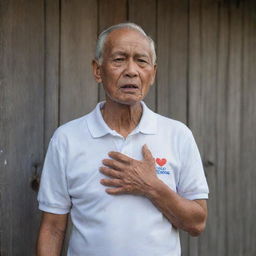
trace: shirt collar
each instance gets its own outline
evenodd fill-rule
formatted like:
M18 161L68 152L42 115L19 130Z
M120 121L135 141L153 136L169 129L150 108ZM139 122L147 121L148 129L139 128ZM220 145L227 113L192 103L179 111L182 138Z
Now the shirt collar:
M94 110L90 113L89 114L87 120L87 124L90 132L93 137L96 138L101 137L107 134L117 135L117 132L111 129L110 128L105 122L103 118L101 113L101 109L106 101L103 101L98 103ZM141 119L138 125L131 134L134 134L140 132L144 134L156 134L157 132L157 114L150 110L143 101L141 102L143 109L143 111Z

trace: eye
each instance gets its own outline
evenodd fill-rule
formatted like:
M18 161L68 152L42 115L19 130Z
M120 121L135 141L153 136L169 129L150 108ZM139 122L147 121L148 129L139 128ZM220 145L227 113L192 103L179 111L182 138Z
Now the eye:
M138 61L139 63L146 64L148 63L148 61L144 59L139 58Z
M116 58L115 57L114 62L122 62L126 59L122 58L118 57L120 58Z

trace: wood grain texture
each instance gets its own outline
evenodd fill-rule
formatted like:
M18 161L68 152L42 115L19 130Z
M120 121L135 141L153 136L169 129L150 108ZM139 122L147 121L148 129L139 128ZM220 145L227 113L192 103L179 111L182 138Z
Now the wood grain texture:
M210 188L209 215L206 231L200 238L192 238L182 232L182 256L251 256L256 254L256 227L254 210L256 206L255 167L256 137L255 133L256 119L255 103L256 99L256 50L256 4L255 0L237 1L195 0L102 0L96 1L68 0L56 1L44 0L24 1L5 0L0 2L0 198L0 255L33 255L39 222L39 214L35 191L31 189L31 181L35 172L40 173L46 147L54 130L58 125L87 113L94 107L98 100L104 98L104 92L99 90L91 74L91 60L94 56L94 48L98 32L111 25L128 20L138 23L157 41L158 61L158 72L157 83L146 102L159 113L187 123L192 130L199 147L205 166L206 173ZM66 255L69 235L69 230L62 255Z
M255 84L256 78L256 50L256 5L255 1L251 0L244 6L243 23L243 55L242 59L243 69L242 85L241 120L241 151L240 174L241 179L240 187L241 205L238 206L240 210L239 214L242 219L242 241L242 255L245 256L256 255L256 246L255 242L256 232L255 214L254 209L256 209L256 188L255 184L256 176L255 167L256 137L255 139L256 116L255 106L256 100L256 88Z
M217 223L208 223L210 229L212 225L216 225L215 246L215 255L227 255L227 246L226 248L227 235L226 231L227 225L227 212L226 207L227 203L226 182L227 177L226 172L226 153L227 123L227 109L226 107L227 93L228 71L229 57L229 5L225 2L219 4L218 13L218 47L217 62L216 103L216 186L217 188L216 195L218 202L218 206L216 210L216 219ZM207 245L204 245L204 253L206 253Z
M44 135L45 152L49 142L52 135L54 131L57 127L59 123L59 94L60 78L59 76L60 54L60 5L59 0L45 0L45 64L45 112L44 129L45 137Z
M157 27L156 17L157 13L156 8L156 1L154 0L141 0L139 1L135 0L131 0L127 3L129 3L129 10L128 17L129 21L133 22L141 26L148 35L156 42L156 33ZM154 83L149 92L149 93L145 99L146 104L153 110L155 111L156 109L156 95L157 85L158 84Z
M128 18L127 11L128 13L127 6L127 1L125 0L118 0L120 1L112 0L99 0L98 21L99 21L98 26L98 34L99 34L105 29L106 29L111 26L119 23L126 22ZM98 100L101 101L105 99L105 92L101 84L98 84Z
M217 190L216 183L216 169L215 165L216 161L216 106L216 90L217 59L218 31L218 5L216 1L211 0L201 1L190 1L190 20L189 55L189 85L188 89L189 101L189 125L193 132L201 153L210 191L210 198L208 204L209 211L208 224L206 231L199 239L189 237L189 255L214 255L213 250L216 246L216 232L217 222L216 218L217 200L216 194Z
M188 124L192 131L201 152L202 151L203 139L202 133L203 125L202 125L204 113L204 109L202 99L202 86L201 79L202 59L201 52L202 48L201 19L201 1L199 0L189 1L189 21L188 25L189 29L188 40L188 86L187 90L188 98ZM183 238L182 243L182 249L183 255L198 255L198 238L192 238L186 233ZM184 244L184 239L187 242ZM185 235L188 238L185 239Z
M230 4L230 11L229 22L230 26L229 47L229 62L228 73L227 96L227 124L226 153L226 173L227 177L226 182L227 206L227 248L228 246L227 254L228 256L235 255L242 255L242 225L240 212L241 210L239 206L241 203L241 187L240 183L241 179L240 163L241 147L241 114L242 70L242 42L243 28L242 21L243 5L241 1L239 8L233 3Z
M176 0L172 1L164 0L159 0L158 3L157 23L158 63L157 88L157 109L160 114L182 121L186 123L187 119L187 77L188 37L188 1L184 0Z
M63 0L61 7L61 40L60 73L60 124L64 123L70 120L81 116L87 113L95 107L97 100L98 89L92 75L91 61L92 61L94 54L95 43L97 35L97 2L93 0L83 1L82 0L68 1Z
M62 124L70 120L83 116L92 110L96 105L98 97L98 90L92 74L91 62L94 56L94 52L97 35L97 2L92 0L84 1L81 0L69 1L62 0L60 8L61 21L60 28L60 71L59 108L59 122ZM72 228L72 224L69 217L69 223L63 248L62 255L66 255L70 236Z
M0 121L1 125L0 138L0 168L1 178L0 183L1 209L0 228L1 240L0 251L2 256L13 255L33 255L38 228L39 220L39 214L37 209L36 192L31 189L31 180L35 172L35 164L42 162L43 154L44 88L44 10L43 1L39 0L33 1L1 1L0 8L1 21L0 26L1 41L0 50L1 54L0 77L1 95Z

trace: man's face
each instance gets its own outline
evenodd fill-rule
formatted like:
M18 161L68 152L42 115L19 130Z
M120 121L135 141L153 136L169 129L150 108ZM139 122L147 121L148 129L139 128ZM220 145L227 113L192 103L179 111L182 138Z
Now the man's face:
M150 87L154 81L156 71L156 67L152 61L152 54L148 40L141 34L134 30L125 28L117 30L111 32L106 39L102 64L100 65L95 62L93 66L94 70L94 74L97 82L101 82L104 87L107 99L122 104L132 105L144 99Z

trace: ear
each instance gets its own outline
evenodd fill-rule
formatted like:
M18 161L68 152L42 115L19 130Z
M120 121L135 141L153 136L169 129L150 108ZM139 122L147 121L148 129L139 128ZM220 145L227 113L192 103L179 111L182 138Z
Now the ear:
M101 75L101 70L100 65L97 60L94 59L92 62L93 75L94 75L95 80L97 83L101 83L102 82Z

